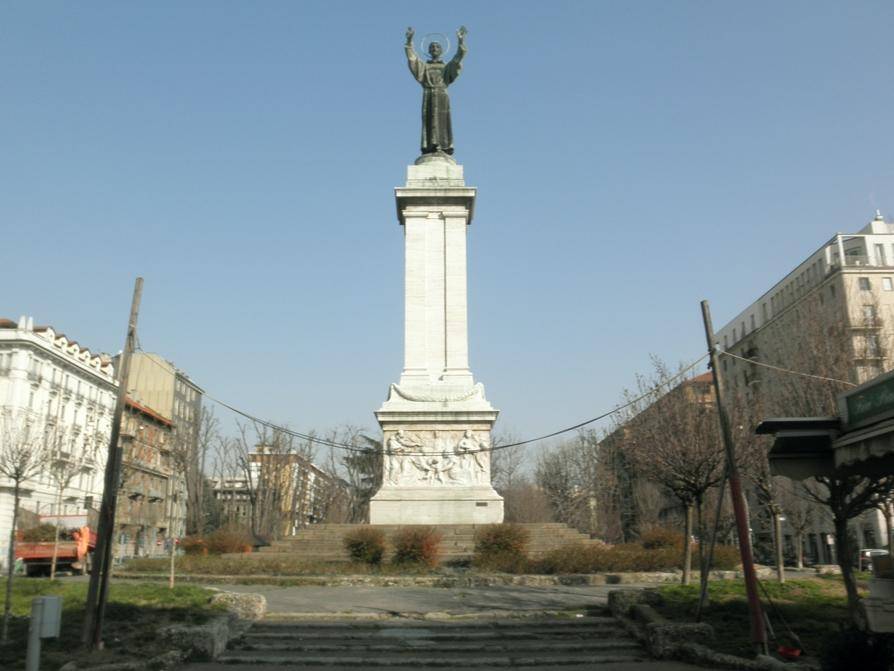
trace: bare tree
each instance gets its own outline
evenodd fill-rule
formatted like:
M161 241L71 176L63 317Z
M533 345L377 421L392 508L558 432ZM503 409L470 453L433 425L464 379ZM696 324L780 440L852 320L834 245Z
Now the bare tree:
M525 470L527 459L527 446L523 445L501 448L502 445L511 445L519 440L511 434L502 434L494 438L493 443L495 448L491 455L491 477L494 488L503 498L505 522L526 523L551 522L555 520L547 495L543 489L530 479Z
M536 464L534 475L535 482L546 497L552 509L554 518L589 534L595 533L598 527L596 498L598 442L592 433L582 432L574 438L541 453Z
M13 511L7 560L7 577L3 620L0 641L7 642L9 623L11 616L13 576L15 557L15 538L18 515L24 485L41 471L51 451L52 438L43 419L31 412L4 407L0 412L0 476L12 483L13 497Z
M671 382L678 378L662 361L653 358L654 371L651 377L639 377L636 391L626 395L632 406L621 420L619 443L630 455L638 473L657 483L679 501L684 510L684 530L683 585L691 581L693 519L700 539L705 537L703 510L708 491L722 481L724 474L724 453L720 441L719 427L710 390L711 380L689 378L675 385ZM703 543L699 543L700 565L704 566Z
M815 483L807 483L802 487L806 496L828 508L832 516L835 533L836 550L848 599L848 610L854 624L860 628L866 628L865 616L860 606L853 564L854 554L857 548L853 547L848 530L848 523L863 513L876 507L894 494L894 476L868 478L862 475L848 475L838 471L832 475L815 477Z
M206 518L205 471L208 454L219 439L219 423L212 407L202 406L195 434L191 435L178 432L172 442L172 457L178 471L184 475L186 490L187 533L191 534L202 533L205 529Z
M85 465L84 461L78 457L74 443L77 437L66 435L69 433L58 428L54 433L51 459L48 472L56 488L56 502L55 511L56 517L50 575L51 580L55 578L57 563L61 521L60 517L64 492L79 473L83 472Z
M727 356L724 363L729 391L739 414L746 417L747 433L753 434L756 422L763 417L797 417L838 415L837 398L853 384L861 382L868 375L879 372L888 351L890 334L883 333L878 315L878 298L871 293L861 297L861 304L848 308L848 303L827 293L820 287L787 309L766 326L763 334L752 334L744 344L745 362ZM868 510L883 504L891 491L891 476L880 474L872 476L837 471L831 474L803 484L802 493L809 499L825 507L833 518L838 559L848 596L849 612L858 626L863 620L858 603L857 588L853 573L851 540L847 530L848 522ZM825 379L809 378L788 373L781 369L805 372ZM750 405L758 410L750 413L743 409Z
M795 559L797 568L804 568L803 556L804 536L814 523L816 516L815 505L805 498L804 494L787 478L778 475L774 478L777 497L781 511L785 514L788 525L792 531L795 551Z

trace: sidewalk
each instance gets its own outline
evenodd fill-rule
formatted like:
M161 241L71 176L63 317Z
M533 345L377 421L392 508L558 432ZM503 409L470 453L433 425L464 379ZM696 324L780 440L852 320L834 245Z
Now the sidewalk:
M609 591L620 589L639 589L637 585L567 586L536 587L512 586L465 588L342 586L318 587L281 587L261 585L208 585L213 589L264 594L268 603L268 617L311 618L316 617L383 618L403 615L438 619L442 617L472 617L533 615L561 611L584 611L589 608L603 608L606 604Z

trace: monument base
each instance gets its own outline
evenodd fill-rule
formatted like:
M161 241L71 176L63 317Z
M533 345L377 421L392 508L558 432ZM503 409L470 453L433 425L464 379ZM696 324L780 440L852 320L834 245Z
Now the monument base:
M389 397L376 414L383 433L383 475L381 489L370 499L370 524L488 524L503 522L503 500L490 484L491 431L498 413L485 399L483 385L469 381L465 384L452 382L416 383L406 374L402 384L391 384Z
M489 486L465 488L383 488L370 500L370 525L414 524L488 524L503 522L503 499Z

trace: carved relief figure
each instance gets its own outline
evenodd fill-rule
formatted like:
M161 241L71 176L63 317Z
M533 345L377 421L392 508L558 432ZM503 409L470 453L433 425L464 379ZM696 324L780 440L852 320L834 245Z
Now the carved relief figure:
M481 483L484 479L486 475L487 454L481 451L488 448L487 442L482 440L475 438L471 430L466 430L456 446L455 451L463 464L463 469L466 473L470 482L476 482Z
M423 447L421 443L412 439L401 429L389 438L386 444L387 464L387 471L386 480L391 484L396 485L405 475L405 470L408 460L405 455L409 453L420 452Z

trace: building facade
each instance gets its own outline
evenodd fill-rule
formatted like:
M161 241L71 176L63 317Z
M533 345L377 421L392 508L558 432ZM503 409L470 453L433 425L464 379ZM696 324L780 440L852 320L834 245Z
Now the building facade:
M115 369L109 357L97 354L50 326L34 326L32 318L23 317L16 322L0 318L0 421L14 421L26 416L36 423L46 440L51 441L52 460L36 476L25 483L25 495L20 507L39 515L91 516L99 507L104 489L104 474L117 391ZM6 561L13 502L11 483L0 478L0 564Z
M789 390L789 398L768 401L765 416L809 416L834 414L834 393L801 395L795 391L795 383L805 387L810 384L758 364L767 364L861 384L894 367L894 226L879 213L857 233L839 233L822 245L716 333L722 350L721 365L728 393L757 403ZM807 561L829 564L834 558L832 522L823 509L815 509L814 522L803 542ZM853 527L860 548L886 547L887 531L882 511L873 511L856 520ZM793 550L791 529L784 529L787 547Z
M116 514L116 529L119 557L163 555L165 538L181 538L185 534L186 518L186 487L184 474L180 470L173 453L174 431L175 426L172 421L149 407L127 398L122 420L120 439L123 455L122 475Z
M303 455L291 452L282 453L260 444L248 456L248 472L234 476L211 479L214 497L220 506L222 520L225 524L242 526L263 535L277 538L294 534L308 525L331 520L344 505L348 496L345 483L322 470Z
M201 508L203 460L199 445L199 429L201 421L203 390L182 371L158 354L139 351L133 354L128 382L128 395L134 402L152 410L173 423L170 447L173 457L187 484L187 493L185 503L187 507L187 526L190 533L199 532L202 525L198 512Z

